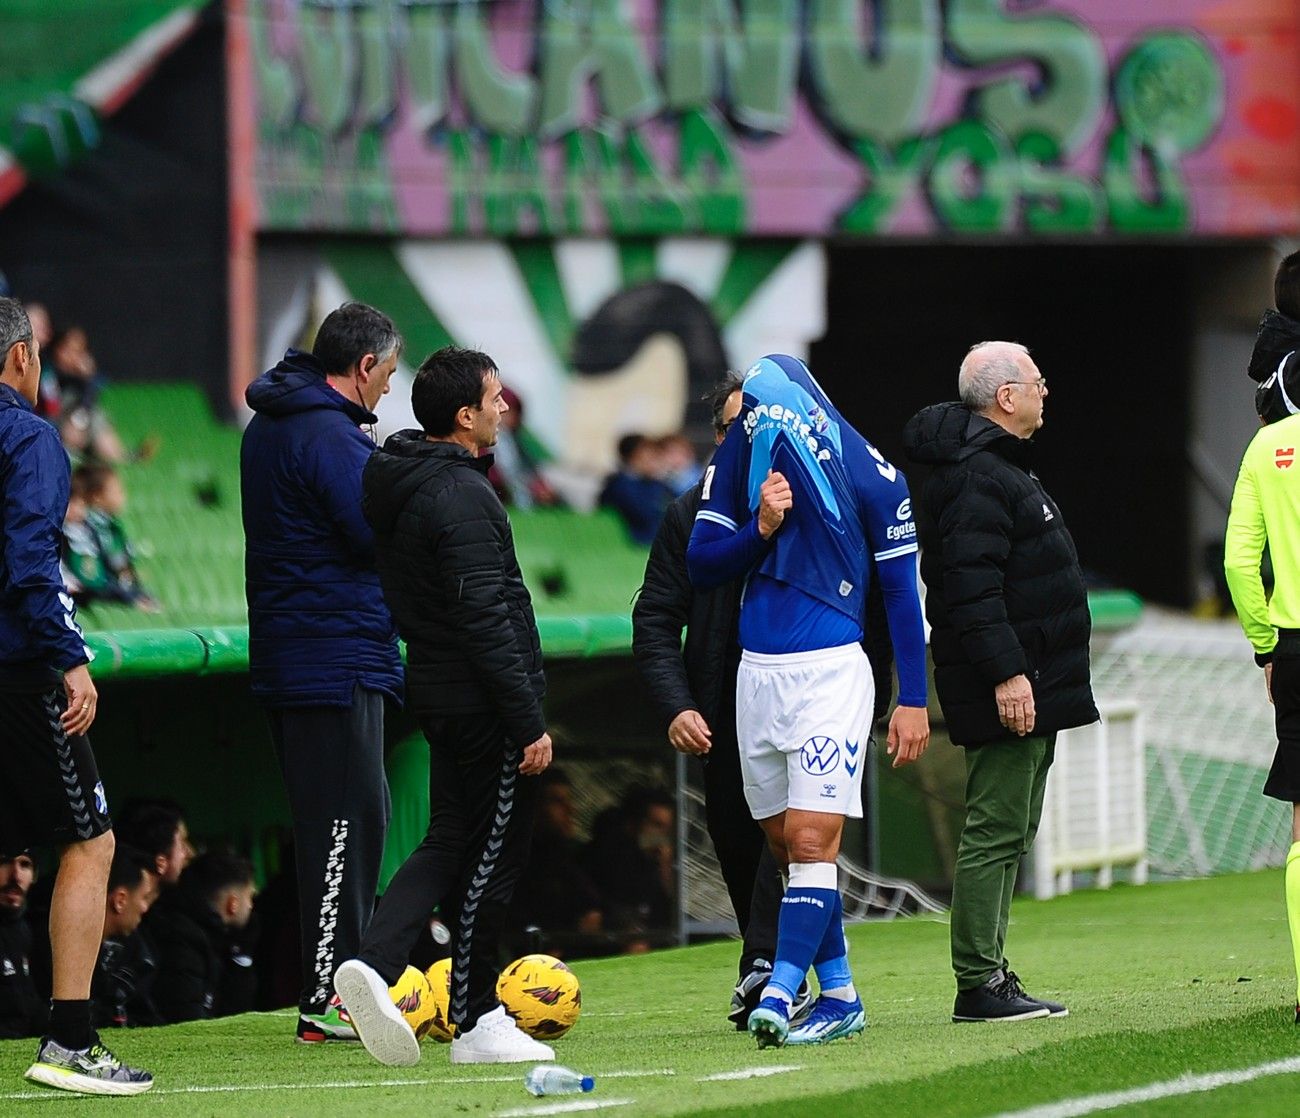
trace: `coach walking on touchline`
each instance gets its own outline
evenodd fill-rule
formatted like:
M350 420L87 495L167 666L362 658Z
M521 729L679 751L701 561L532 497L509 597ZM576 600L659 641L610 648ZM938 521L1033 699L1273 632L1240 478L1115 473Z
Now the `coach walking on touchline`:
M402 670L394 627L375 572L374 537L361 511L361 473L376 446L361 427L376 423L375 408L386 393L402 345L391 319L370 306L349 302L325 317L310 354L290 349L280 363L248 387L247 402L256 413L245 432L240 455L250 639L250 673L253 695L266 707L290 805L296 852L302 968L297 1039L304 1044L356 1038L332 994L336 963L355 954L374 904L390 807L383 760L384 700L402 701Z
M508 517L487 476L493 457L479 455L496 443L500 416L507 410L498 369L487 354L447 346L428 357L415 378L411 404L422 429L395 433L365 468L365 514L375 530L381 583L408 651L408 705L415 711L430 747L430 822L426 837L393 877L355 958L339 967L335 985L368 1052L383 1064L410 1065L419 1060L419 1041L387 993L403 972L414 940L439 904L454 935L449 1020L458 1029L450 1051L452 1063L501 1063L551 1060L552 1049L521 1032L496 999L498 945L509 902L528 857L537 792L535 777L550 764L552 750L542 711L544 683L540 642L532 605L518 565Z
M935 468L923 487L919 528L936 691L953 742L967 749L966 815L956 862L951 920L952 961L957 984L953 1021L1015 1020L1067 1014L1064 1006L1026 995L1003 953L1019 862L1036 835L1057 731L1097 721L1089 670L1090 614L1076 550L1061 513L1031 468L1032 437L1041 426L1048 385L1023 345L989 341L971 348L957 377L960 401L922 409L904 428L904 445L913 461Z
M39 346L24 308L14 299L0 298L0 681L0 723L6 730L0 749L0 777L8 793L0 818L0 855L13 856L31 844L49 843L61 849L48 923L53 970L50 1028L26 1077L43 1085L88 1094L129 1095L149 1090L153 1081L150 1073L124 1066L102 1045L91 1025L89 994L101 937L107 882L115 845L105 796L87 734L96 714L97 694L87 668L90 657L59 569L61 530L69 497L69 460L52 425L34 414L41 376Z

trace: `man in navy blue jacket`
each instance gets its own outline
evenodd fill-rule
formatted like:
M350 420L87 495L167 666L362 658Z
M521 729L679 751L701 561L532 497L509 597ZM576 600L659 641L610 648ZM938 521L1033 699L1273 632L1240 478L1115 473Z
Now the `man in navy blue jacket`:
M0 781L8 792L0 821L0 851L11 852L33 844L56 844L62 852L49 915L53 973L50 1030L26 1076L33 1081L86 1094L137 1094L153 1085L149 1073L124 1066L100 1043L90 1023L90 985L99 946L109 868L115 848L105 795L86 733L96 716L97 693L87 670L91 654L84 641L59 569L61 529L69 497L70 465L54 427L34 414L41 372L39 352L27 314L16 300L0 297L0 674L0 724L6 728L0 747Z
M361 475L375 445L362 427L377 422L373 410L388 391L402 343L390 318L363 303L346 303L324 319L310 354L293 350L249 387L245 399L256 413L245 431L240 455L250 636L250 672L253 695L266 706L294 822L303 973L297 1039L307 1043L356 1037L332 993L335 963L355 955L373 907L390 807L383 765L383 707L385 697L400 703L404 686L396 633L375 572L374 536L361 511Z

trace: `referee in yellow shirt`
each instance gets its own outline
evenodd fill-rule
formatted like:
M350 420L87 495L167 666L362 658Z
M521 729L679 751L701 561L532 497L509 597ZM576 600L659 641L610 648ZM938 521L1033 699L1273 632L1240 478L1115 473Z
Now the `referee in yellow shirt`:
M1265 675L1266 694L1274 705L1278 746L1263 794L1293 804L1292 843L1286 860L1285 893L1291 938L1300 983L1300 460L1300 278L1300 252L1283 261L1274 283L1278 310L1265 313L1251 366L1251 375L1260 380L1255 404L1263 425L1246 450L1235 485L1225 541L1225 572L1234 607ZM1276 581L1271 598L1266 597L1260 563L1267 544ZM1296 1023L1300 1026L1300 989L1297 991Z

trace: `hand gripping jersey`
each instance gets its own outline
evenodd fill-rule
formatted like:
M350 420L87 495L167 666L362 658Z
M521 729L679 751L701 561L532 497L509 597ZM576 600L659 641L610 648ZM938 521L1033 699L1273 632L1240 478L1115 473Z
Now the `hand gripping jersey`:
M704 588L747 574L748 579L741 617L742 646L760 652L802 651L859 641L872 558L883 590L899 672L901 704L925 704L924 635L915 575L916 530L905 478L840 415L802 361L775 354L760 360L746 374L742 410L705 474L701 504L687 554L691 580ZM771 542L764 541L756 528L761 487L771 470L784 474L792 489L792 506ZM782 634L799 631L801 649L782 644ZM800 606L816 624L800 624Z

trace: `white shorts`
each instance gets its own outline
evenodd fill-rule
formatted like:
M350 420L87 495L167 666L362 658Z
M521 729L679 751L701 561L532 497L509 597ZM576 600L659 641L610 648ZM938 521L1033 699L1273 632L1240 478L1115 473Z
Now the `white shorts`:
M791 808L862 818L861 785L874 704L874 681L867 657L858 643L821 650L778 655L743 652L737 680L737 731L746 800L755 819L769 818Z

